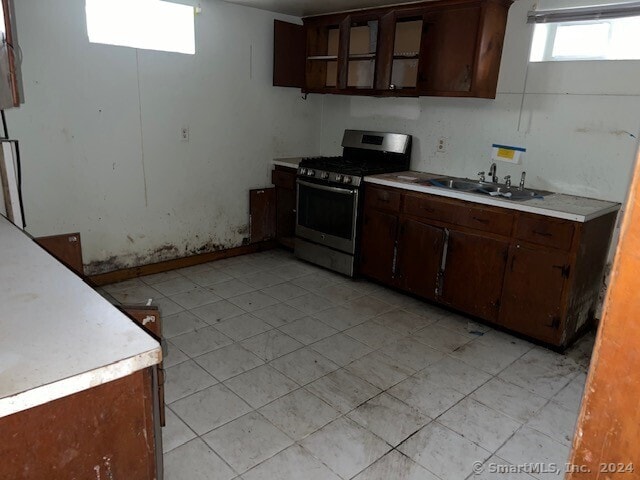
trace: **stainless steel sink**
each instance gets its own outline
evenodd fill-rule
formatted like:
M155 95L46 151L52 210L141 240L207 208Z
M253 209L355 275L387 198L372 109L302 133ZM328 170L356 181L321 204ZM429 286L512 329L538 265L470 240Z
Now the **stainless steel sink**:
M480 182L469 179L459 178L442 177L431 179L421 180L416 183L437 187L477 194L494 196L515 201L521 201L543 197L552 193L546 191L514 188L506 185L487 182Z

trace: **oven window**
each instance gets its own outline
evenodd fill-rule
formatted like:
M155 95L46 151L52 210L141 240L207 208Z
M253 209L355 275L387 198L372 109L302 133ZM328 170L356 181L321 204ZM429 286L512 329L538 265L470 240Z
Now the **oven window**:
M298 185L299 190L298 211L298 224L321 233L349 240L352 240L355 203L354 195L323 190L303 185Z

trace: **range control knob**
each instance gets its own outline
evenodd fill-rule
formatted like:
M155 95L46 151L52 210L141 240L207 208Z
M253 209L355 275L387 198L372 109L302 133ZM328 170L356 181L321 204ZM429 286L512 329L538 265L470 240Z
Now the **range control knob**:
M306 173L306 175L310 177L315 176L315 171L311 169L308 169Z
M351 184L352 182L352 177L348 176L344 176L344 178L342 180L343 183L347 184Z
M329 177L329 173L327 172L322 172L321 177L323 179L328 179Z
M344 176L340 174L336 174L335 179L335 181L339 182L343 181Z
M299 170L299 173L302 175L306 175L307 169L303 167L302 166Z

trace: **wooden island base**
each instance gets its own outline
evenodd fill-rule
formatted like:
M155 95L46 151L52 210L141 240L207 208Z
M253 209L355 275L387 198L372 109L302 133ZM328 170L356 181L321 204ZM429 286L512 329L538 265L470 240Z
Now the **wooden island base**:
M160 434L155 423L154 407L153 368L147 368L117 380L100 385L0 419L0 479L95 480L149 480L159 478L155 452L162 450L156 444L156 436Z

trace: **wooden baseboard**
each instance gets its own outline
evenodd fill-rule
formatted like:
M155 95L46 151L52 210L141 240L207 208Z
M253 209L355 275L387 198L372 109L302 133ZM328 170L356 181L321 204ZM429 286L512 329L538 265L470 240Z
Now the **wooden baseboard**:
M87 282L93 286L97 287L130 279L196 265L223 259L272 249L278 246L275 241L267 241L214 252L206 253L174 259L156 263L123 269L86 277Z

